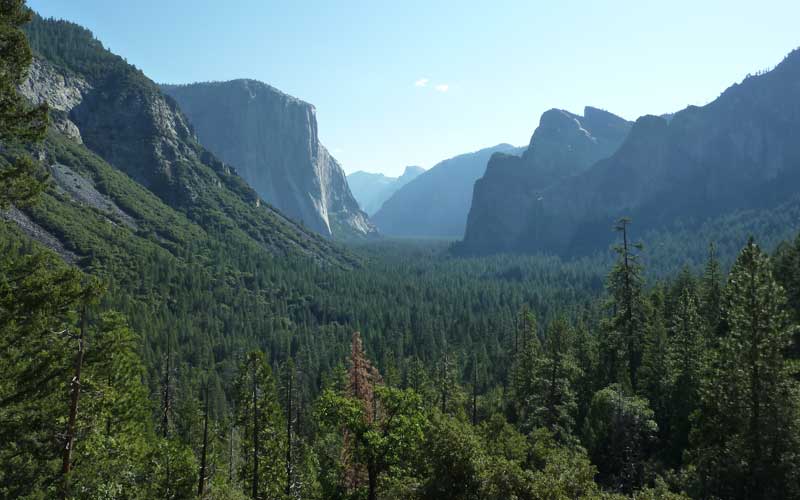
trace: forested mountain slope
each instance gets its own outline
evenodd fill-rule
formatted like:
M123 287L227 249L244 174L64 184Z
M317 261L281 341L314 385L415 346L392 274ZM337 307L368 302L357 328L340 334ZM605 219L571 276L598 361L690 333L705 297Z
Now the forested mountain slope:
M166 204L182 212L194 222L206 227L227 228L275 253L300 252L322 259L337 252L330 245L262 202L261 198L235 171L197 143L186 119L172 100L161 93L158 87L141 72L107 50L84 28L65 21L46 20L36 17L26 28L36 60L20 90L34 103L47 102L53 110L56 127L152 192Z

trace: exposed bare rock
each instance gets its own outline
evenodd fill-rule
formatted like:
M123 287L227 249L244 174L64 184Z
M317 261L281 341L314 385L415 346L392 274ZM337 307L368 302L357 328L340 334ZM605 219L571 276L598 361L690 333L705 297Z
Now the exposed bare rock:
M68 263L75 263L79 257L74 253L66 249L58 238L53 235L31 219L23 212L13 207L7 210L0 210L0 218L10 221L15 222L19 228L31 238L57 253Z
M163 84L162 90L176 100L189 119L201 143L226 162L232 164L242 176L264 199L288 216L323 235L339 238L362 237L375 234L374 228L350 192L345 175L338 163L318 140L316 110L312 105L284 93L266 84L252 80L236 80L227 82L203 83L176 86Z
M84 79L57 68L38 58L34 59L29 69L27 78L18 89L29 101L36 105L45 103L50 107L53 126L72 139L81 144L82 140L79 128L69 117L69 113L82 102L85 94L91 90L91 85Z
M72 198L78 202L86 204L102 212L115 221L119 221L128 227L134 230L139 229L134 219L126 213L112 200L98 191L92 182L77 173L65 165L57 164L53 164L50 169L53 180L56 186L65 192L69 193Z

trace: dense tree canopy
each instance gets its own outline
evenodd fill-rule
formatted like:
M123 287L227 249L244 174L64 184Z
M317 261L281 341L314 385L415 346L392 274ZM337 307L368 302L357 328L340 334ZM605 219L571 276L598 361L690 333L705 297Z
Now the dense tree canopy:
M53 131L43 138L46 109L27 107L14 90L31 59L19 27L29 17L21 1L0 0L0 144L2 151L0 205L19 209L63 244L58 254L41 246L9 221L0 225L0 498L433 499L800 498L800 346L797 323L800 318L800 239L781 245L773 258L752 241L743 248L727 276L713 246L705 268L688 267L679 272L631 241L631 221L621 220L617 256L566 262L550 256L505 256L456 260L441 243L379 242L348 249L352 266L328 265L297 255L277 258L213 225L213 214L191 218L167 206L111 166ZM29 153L36 148L89 178L138 222L135 229L71 199L45 183ZM119 62L87 57L85 72ZM39 32L41 46L58 45Z

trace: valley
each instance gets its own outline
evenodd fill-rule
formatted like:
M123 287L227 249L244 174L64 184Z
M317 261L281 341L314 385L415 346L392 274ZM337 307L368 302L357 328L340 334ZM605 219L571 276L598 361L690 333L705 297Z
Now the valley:
M503 143L421 167L407 167L399 177L361 171L348 174L321 141L315 106L253 78L176 84L157 83L77 23L40 16L19 0L0 2L0 374L0 498L125 499L605 499L800 499L800 197L800 51L791 51L777 67L734 84L710 104L631 121L591 105L578 114L555 108L543 113L526 148ZM459 88L422 78L413 85L443 95Z

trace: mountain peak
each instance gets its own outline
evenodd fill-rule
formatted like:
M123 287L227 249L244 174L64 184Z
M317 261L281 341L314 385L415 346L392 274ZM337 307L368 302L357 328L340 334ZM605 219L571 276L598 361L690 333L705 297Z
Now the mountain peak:
M417 175L425 171L424 167L418 166L406 166L402 175L401 174L401 178L410 175Z
M338 163L319 141L315 110L313 106L257 80L242 79L225 82L200 83L178 86L163 86L162 90L176 100L195 128L199 141L224 160L233 165L264 199L294 220L299 221L322 235L347 238L372 235L374 230L349 189L345 175Z

